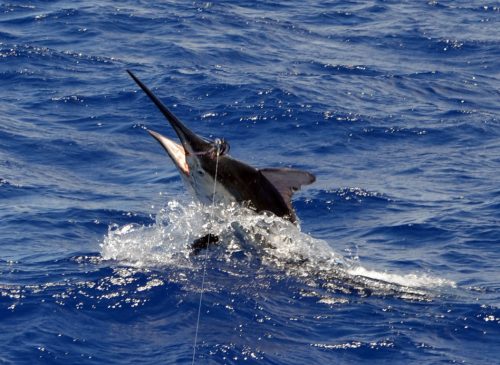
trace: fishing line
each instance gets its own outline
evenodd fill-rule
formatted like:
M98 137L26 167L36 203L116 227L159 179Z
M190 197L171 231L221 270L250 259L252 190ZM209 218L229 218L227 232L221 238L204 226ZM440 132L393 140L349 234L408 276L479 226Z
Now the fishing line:
M208 248L210 244L210 239L211 237L210 232L207 237L207 247L203 261L203 268L201 290L200 294L196 326L194 342L193 346L192 365L194 365L196 352L197 343L201 313L201 308L202 304L205 281L206 273L206 264L208 257ZM215 139L216 157L216 161L214 181L212 200L212 207L211 212L210 223L213 224L214 222L215 200L218 170L219 158L221 150L221 146L224 142L219 139Z

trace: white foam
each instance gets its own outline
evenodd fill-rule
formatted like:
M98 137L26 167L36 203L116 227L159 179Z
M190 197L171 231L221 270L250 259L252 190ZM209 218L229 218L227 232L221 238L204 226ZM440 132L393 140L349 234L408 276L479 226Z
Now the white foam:
M173 200L157 214L156 223L149 226L134 224L128 224L120 227L113 224L108 230L108 234L101 245L101 256L107 260L115 260L139 267L171 265L180 266L189 266L189 247L188 243L192 242L194 233L202 229L199 223L203 220L197 217L197 210L191 205L185 206Z
M361 276L367 278L381 281L406 287L415 288L434 288L446 286L452 287L456 287L456 283L447 279L437 278L433 276L425 274L417 274L413 273L405 274L400 274L376 271L367 269L361 266L355 266L346 270L350 275L357 276Z
M116 260L136 267L169 266L184 268L192 267L191 245L194 240L209 233L217 235L224 244L226 260L231 260L231 253L238 251L255 253L263 265L283 270L288 274L303 279L316 281L344 280L354 287L370 286L369 290L390 291L398 291L397 286L408 288L433 288L445 286L455 286L454 282L429 275L412 273L406 274L391 273L367 269L335 252L326 241L314 238L302 232L293 224L271 214L257 214L236 204L216 207L213 212L211 207L192 202L171 201L158 212L155 223L149 226L134 224L110 227L108 233L101 246L102 250L101 255L106 260Z

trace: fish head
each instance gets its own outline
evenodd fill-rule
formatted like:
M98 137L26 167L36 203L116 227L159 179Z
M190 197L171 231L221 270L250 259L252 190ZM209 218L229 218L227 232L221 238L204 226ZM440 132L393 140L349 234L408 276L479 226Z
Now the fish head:
M179 139L179 143L153 130L148 130L149 134L156 139L165 150L176 166L186 184L198 198L201 201L205 203L211 202L214 197L214 190L219 200L230 201L235 200L221 186L216 192L214 189L217 172L218 162L226 157L229 150L229 145L226 141L218 139L213 141L202 137L198 135L185 126L154 94L151 90L138 79L131 71L127 71L134 80L148 96L164 115L173 129Z

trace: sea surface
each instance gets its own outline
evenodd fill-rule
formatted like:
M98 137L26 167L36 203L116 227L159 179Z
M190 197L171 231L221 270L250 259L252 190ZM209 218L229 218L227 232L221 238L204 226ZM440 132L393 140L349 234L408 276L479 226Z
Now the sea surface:
M499 364L500 353L500 7L497 1L174 1L18 1L0 2L0 364L357 364ZM152 129L175 139L175 135L161 114L127 74L130 68L194 131L208 138L223 138L231 144L230 155L257 167L290 167L311 171L318 181L295 194L293 202L301 223L297 226L270 215L260 215L239 206L204 206L193 200L170 159L145 129ZM220 235L220 244L194 256L189 244L209 231Z

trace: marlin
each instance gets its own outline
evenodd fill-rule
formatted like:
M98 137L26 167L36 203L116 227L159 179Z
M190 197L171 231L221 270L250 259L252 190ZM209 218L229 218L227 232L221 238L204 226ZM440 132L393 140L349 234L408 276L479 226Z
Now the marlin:
M166 118L180 140L179 144L155 131L148 130L149 134L156 139L168 154L179 171L182 178L195 197L204 204L236 202L257 212L271 212L277 216L288 220L296 224L297 218L291 203L292 194L299 190L301 186L310 184L315 181L315 176L308 172L296 169L282 168L269 168L257 169L229 156L229 145L226 141L217 139L213 141L199 136L189 129L162 103L158 97L129 70L126 71L147 95Z

